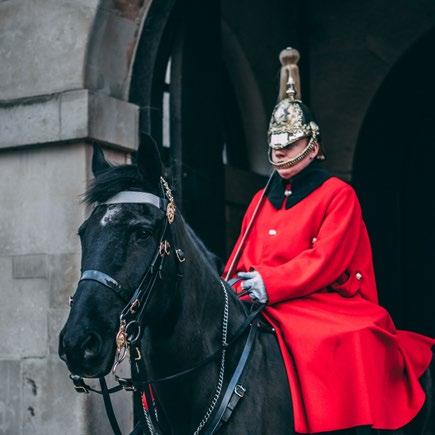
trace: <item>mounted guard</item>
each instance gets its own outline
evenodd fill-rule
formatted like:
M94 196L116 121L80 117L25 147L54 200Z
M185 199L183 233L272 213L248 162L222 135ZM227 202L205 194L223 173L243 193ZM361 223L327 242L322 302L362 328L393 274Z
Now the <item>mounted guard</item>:
M375 430L395 430L409 424L424 406L426 397L419 380L432 362L433 339L413 332L397 330L387 311L379 305L370 242L357 197L351 186L328 173L321 163L326 156L320 144L319 128L310 110L300 99L297 50L288 48L279 55L282 63L280 97L270 120L268 157L276 171L268 185L254 196L243 219L241 234L228 261L225 273L227 278L242 278L237 290L247 293L253 300L267 303L263 315L275 329L288 378L294 413L294 430L299 433L313 433L363 427Z

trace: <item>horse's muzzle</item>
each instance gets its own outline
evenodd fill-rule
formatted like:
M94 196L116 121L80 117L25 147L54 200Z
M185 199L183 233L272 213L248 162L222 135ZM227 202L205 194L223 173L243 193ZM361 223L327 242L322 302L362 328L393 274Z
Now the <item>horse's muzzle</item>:
M106 371L107 360L107 356L103 349L103 338L95 331L88 332L82 338L75 335L66 333L64 329L60 334L59 339L59 348L58 350L59 356L67 365L71 372L82 376L91 377L98 377L102 370Z

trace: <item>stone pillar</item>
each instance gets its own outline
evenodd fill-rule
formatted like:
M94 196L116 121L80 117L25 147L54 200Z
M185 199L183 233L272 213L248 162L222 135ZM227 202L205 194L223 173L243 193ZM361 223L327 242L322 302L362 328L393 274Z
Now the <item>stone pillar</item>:
M14 435L19 434L104 434L111 433L101 397L94 395L80 395L74 391L65 365L57 356L58 334L68 314L67 297L74 292L79 275L80 263L80 248L76 230L88 212L79 200L90 177L91 141L97 141L110 148L109 157L124 162L128 153L138 145L138 107L121 100L80 89L0 103L0 290L1 294L0 313L0 434ZM132 429L132 402L130 393L120 392L115 395L114 406L124 433Z

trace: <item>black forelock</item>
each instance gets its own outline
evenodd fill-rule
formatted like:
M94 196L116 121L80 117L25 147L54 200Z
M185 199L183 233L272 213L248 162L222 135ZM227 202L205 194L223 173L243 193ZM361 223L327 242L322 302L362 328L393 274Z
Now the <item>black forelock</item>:
M160 195L159 186L154 186L148 181L143 179L140 174L136 165L119 165L117 166L113 166L102 172L91 182L89 187L83 196L83 200L88 204L99 203L107 201L110 198L120 192L126 190L141 190Z

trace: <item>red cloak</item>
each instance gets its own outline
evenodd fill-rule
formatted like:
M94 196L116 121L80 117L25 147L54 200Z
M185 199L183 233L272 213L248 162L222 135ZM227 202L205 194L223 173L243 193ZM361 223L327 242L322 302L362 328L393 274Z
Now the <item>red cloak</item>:
M270 300L263 314L275 329L288 376L294 411L295 432L310 433L337 430L366 425L379 429L393 430L403 426L414 418L425 402L425 394L418 380L429 366L432 356L431 348L435 340L413 332L397 330L387 311L379 305L375 280L370 243L357 197L352 187L333 176L292 207L275 209L269 200L265 200L252 228L234 273L256 269L261 273ZM242 224L242 235L261 196L260 190L249 205ZM227 263L228 268L241 240L240 236Z

